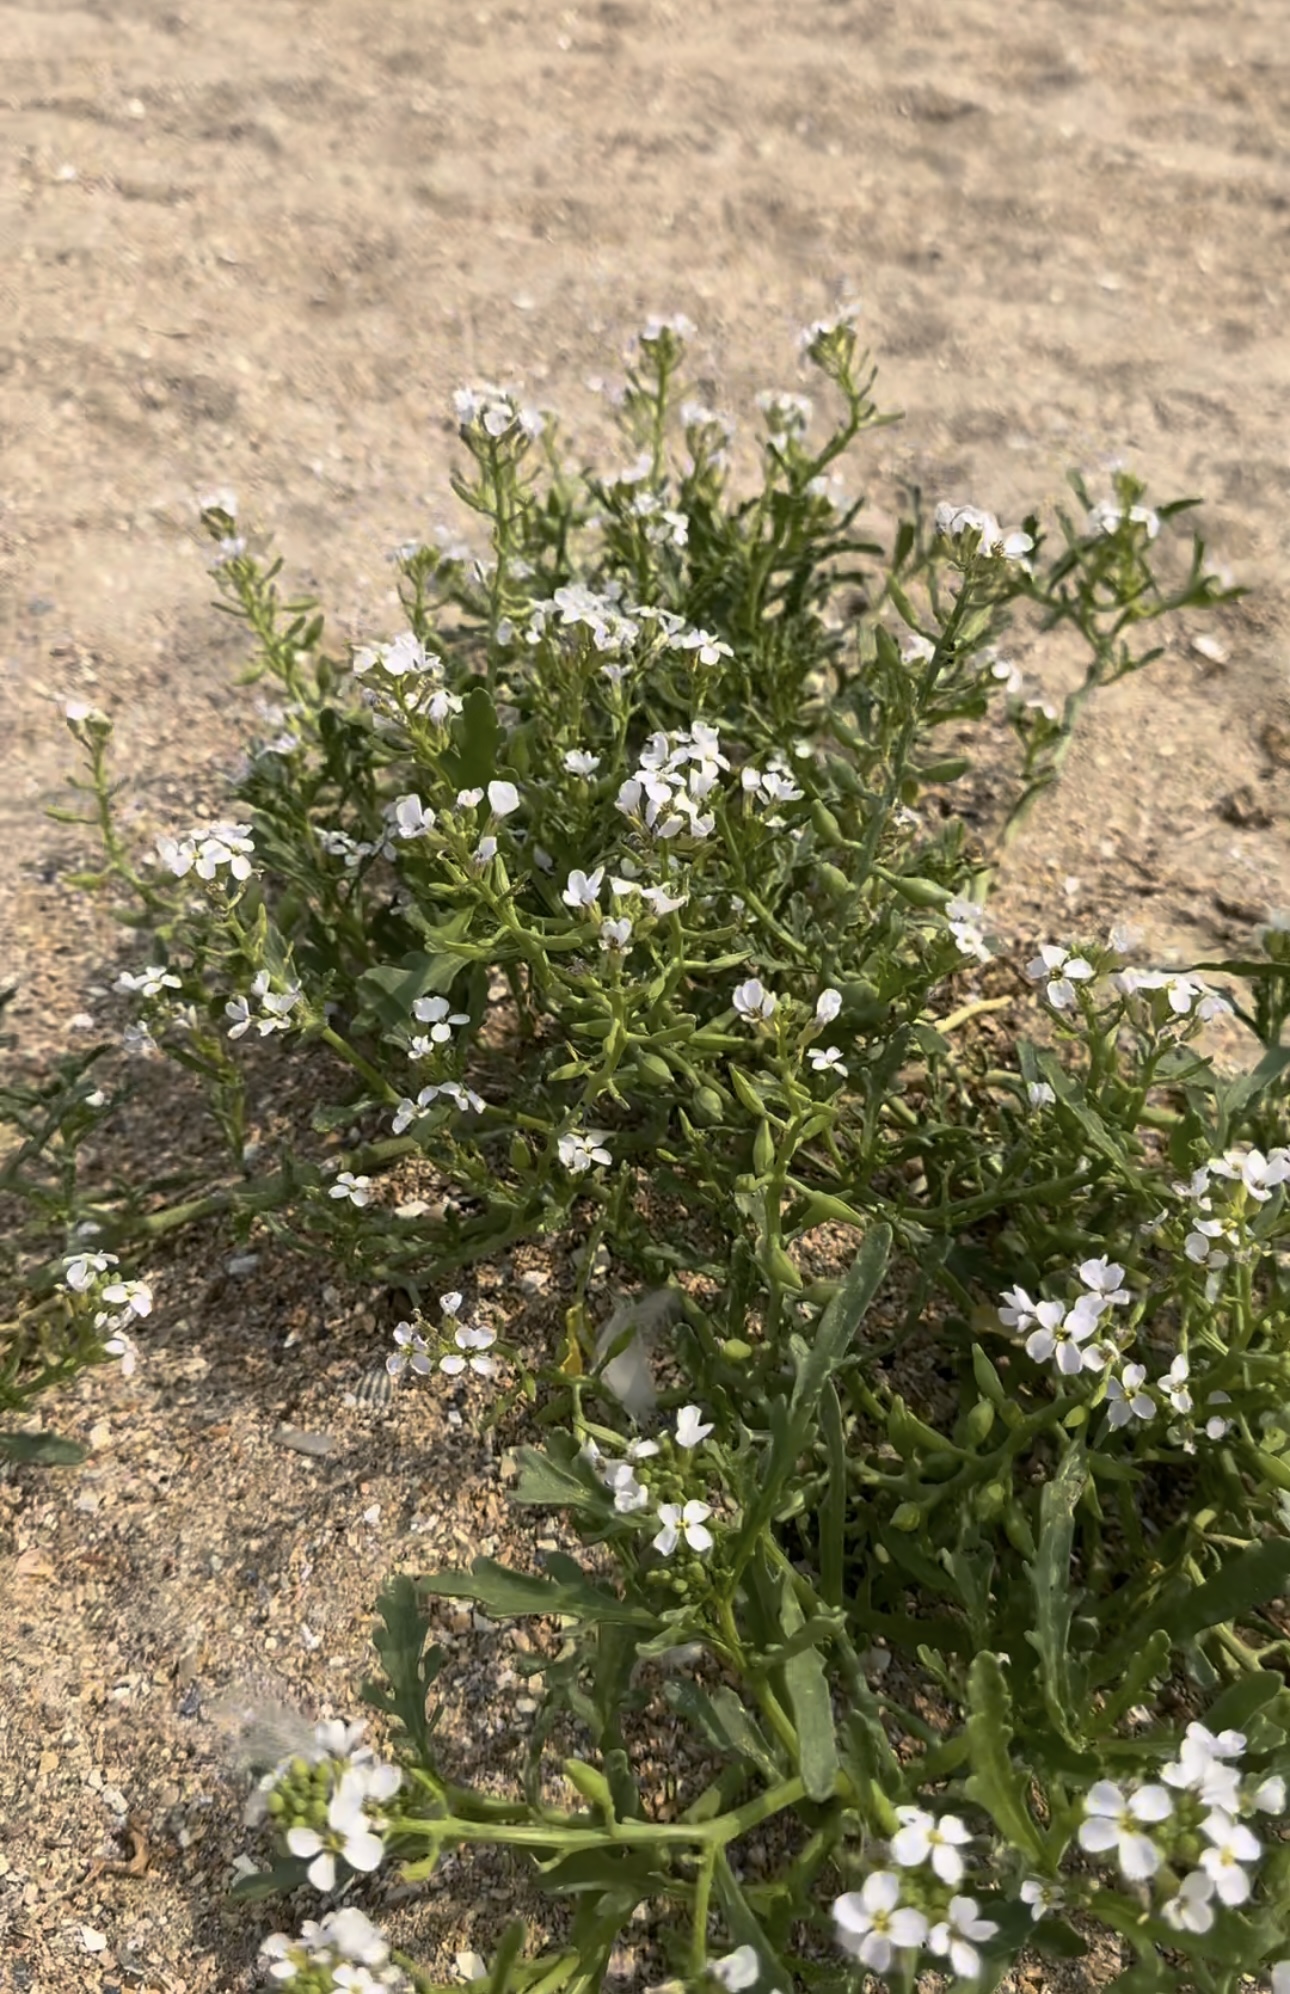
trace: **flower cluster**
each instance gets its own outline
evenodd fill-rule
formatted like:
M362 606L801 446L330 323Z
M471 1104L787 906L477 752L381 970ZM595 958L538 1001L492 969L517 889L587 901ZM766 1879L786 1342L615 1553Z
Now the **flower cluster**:
M327 1893L335 1889L340 1865L358 1873L376 1870L384 1856L385 1806L402 1784L399 1768L379 1760L371 1748L361 1744L365 1726L330 1719L316 1726L312 1748L280 1763L260 1779L248 1805L246 1816L249 1826L270 1818L292 1855L307 1862L307 1878L316 1890Z
M106 1354L120 1358L122 1374L129 1377L137 1366L137 1351L128 1329L151 1313L153 1301L150 1285L142 1280L123 1279L113 1271L119 1264L116 1254L82 1250L66 1260L62 1278L68 1292L93 1310L92 1324Z
M254 977L247 996L238 995L225 1003L225 1015L230 1020L228 1035L232 1040L242 1037L253 1024L261 1037L289 1030L293 1022L291 1014L302 998L301 986L294 983L279 991L272 990L270 972L262 968ZM251 1008L254 1001L260 1004L260 1013L257 1017Z
M1251 1872L1264 1855L1264 1845L1247 1823L1253 1815L1282 1816L1287 1806L1286 1782L1280 1775L1242 1777L1238 1764L1248 1748L1245 1734L1229 1728L1216 1734L1200 1722L1189 1723L1176 1760L1163 1765L1159 1782L1148 1782L1129 1792L1111 1781L1097 1781L1084 1796L1085 1817L1077 1834L1081 1849L1094 1856L1114 1854L1122 1877L1133 1884L1145 1884L1169 1869L1172 1880L1159 1912L1173 1928L1203 1934L1213 1927L1217 1906L1237 1907L1249 1901L1255 1885ZM1192 1863L1178 1881L1178 1856Z
M935 530L955 546L957 552L975 537L978 553L987 556L1001 554L1005 559L1020 561L1034 549L1033 537L1024 531L1004 532L994 515L970 505L953 505L942 501L935 510Z
M621 1516L639 1515L654 1506L654 1520L659 1526L650 1541L659 1558L670 1558L683 1538L690 1550L699 1555L711 1549L715 1540L706 1525L713 1512L710 1504L696 1498L686 1498L679 1484L667 1491L682 1500L660 1500L649 1482L642 1481L635 1472L641 1463L667 1454L688 1453L698 1448L714 1430L697 1405L689 1404L678 1409L673 1436L664 1444L648 1439L630 1440L619 1457L607 1459L593 1437L584 1440L580 1453L612 1496L614 1509Z
M440 1296L440 1306L445 1319L439 1330L439 1352L433 1351L423 1331L408 1322L400 1322L393 1332L396 1350L386 1358L386 1370L395 1379L408 1371L418 1376L428 1376L436 1368L445 1376L456 1377L468 1369L480 1377L491 1378L496 1375L496 1360L490 1353L496 1341L496 1333L490 1326L471 1324L458 1320L465 1300L461 1292L453 1290Z
M691 729L669 734L661 731L652 734L641 751L635 773L621 784L615 803L624 816L658 840L667 840L685 836L698 840L709 837L715 825L715 815L704 807L730 763L721 750L718 729L698 720Z
M269 1980L279 1986L298 1989L298 1994L331 1994L331 1989L345 1990L345 1994L403 1994L410 1984L401 1969L390 1960L390 1948L383 1935L356 1906L346 1905L318 1920L305 1920L296 1938L280 1932L269 1935L260 1948Z
M220 821L204 830L196 830L179 839L165 837L157 841L157 852L162 864L178 878L191 872L204 881L216 882L225 869L232 880L242 884L251 876L254 845L251 825Z
M400 1100L392 1119L392 1127L395 1134L401 1134L431 1112L436 1101L443 1099L450 1101L459 1111L482 1114L488 1105L477 1092L457 1081L449 1079L420 1089L415 1098L405 1097ZM415 1058L424 1056L415 1040L410 1050Z

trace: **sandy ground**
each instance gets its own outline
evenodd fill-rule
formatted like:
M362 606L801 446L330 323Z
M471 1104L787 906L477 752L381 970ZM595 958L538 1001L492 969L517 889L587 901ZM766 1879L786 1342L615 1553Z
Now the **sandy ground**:
M890 5L877 0L601 0L601 5L149 0L0 2L0 840L0 929L28 1043L56 1040L96 1000L106 929L59 881L75 845L41 818L70 762L57 702L90 697L114 712L134 804L181 827L236 739L238 633L215 613L194 517L197 494L231 484L249 524L274 535L300 585L324 589L338 636L387 634L394 614L387 550L452 515L450 390L465 377L512 378L563 413L589 454L604 446L605 416L593 390L647 311L683 309L699 324L695 369L721 403L743 413L758 387L795 384L794 330L846 297L860 299L886 398L908 421L876 438L858 480L988 505L1006 519L1059 496L1070 464L1104 487L1108 459L1126 457L1162 493L1199 493L1212 550L1254 593L1213 622L1209 657L1183 631L1166 659L1099 709L1002 889L1000 921L1025 943L1130 917L1157 957L1182 960L1237 946L1290 892L1290 594L1286 583L1290 76L1282 0L1206 5ZM215 1242L176 1262L142 1379L86 1379L60 1408L60 1425L94 1442L84 1469L0 1484L0 1988L240 1990L254 1937L212 1905L241 1836L209 1726L179 1713L252 1674L317 1707L350 1707L376 1575L425 1549L491 1535L496 1469L479 1460L443 1476L442 1414L404 1405L379 1446L340 1399L380 1345L374 1298L279 1284L269 1264L232 1292ZM125 1808L152 1825L147 1876L85 1875ZM345 1464L321 1464L271 1444L281 1420L335 1423ZM437 1943L479 1896L449 1878Z

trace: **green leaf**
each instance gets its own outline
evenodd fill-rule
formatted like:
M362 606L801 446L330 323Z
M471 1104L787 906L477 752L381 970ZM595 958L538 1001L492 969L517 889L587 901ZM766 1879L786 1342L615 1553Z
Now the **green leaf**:
M553 1552L546 1561L555 1578L512 1571L489 1558L477 1558L468 1573L442 1573L418 1579L419 1590L438 1596L472 1599L490 1617L562 1616L581 1622L613 1621L652 1628L652 1617L629 1606L615 1594L590 1582L571 1558Z
M559 1896L612 1892L628 1898L623 1914L628 1917L638 1902L668 1890L669 1879L666 1865L659 1866L648 1850L606 1848L586 1849L559 1856L539 1865L543 1892Z
M967 1733L972 1771L965 1790L990 1816L1002 1836L1036 1863L1042 1863L1042 1840L1026 1806L1027 1777L1012 1765L1010 1749L1013 1734L1011 1701L998 1655L978 1653L969 1671Z
M705 1742L724 1756L731 1755L750 1764L770 1786L784 1777L761 1731L744 1704L727 1685L710 1693L691 1681L671 1679L664 1684L664 1698L668 1705L693 1725Z
M844 1427L836 1388L831 1378L826 1384L820 1400L820 1425L825 1444L828 1466L828 1478L819 1510L820 1589L826 1603L836 1608L843 1607L845 1532L849 1496Z
M808 1797L820 1803L832 1798L840 1767L831 1694L823 1656L816 1645L792 1655L782 1666L785 1690L798 1737L798 1765ZM805 1626L805 1617L795 1593L792 1574L785 1573L782 1585L780 1615L783 1631L790 1640Z
M512 1499L516 1504L526 1506L601 1507L603 1503L586 1479L573 1465L557 1461L552 1455L530 1447L524 1447L516 1451L518 1474Z
M1205 1713L1204 1721L1207 1727L1216 1734L1224 1729L1231 1728L1244 1731L1254 1716L1286 1689L1285 1681L1280 1675L1268 1670L1256 1670L1232 1683Z
M459 787L482 787L499 774L499 762L502 734L491 695L483 685L476 684L464 698L463 709L452 727L454 750L443 758L443 763Z
M388 1580L376 1603L380 1623L373 1631L373 1640L390 1687L388 1691L368 1680L362 1687L363 1700L397 1719L424 1765L432 1765L431 1726L426 1713L427 1696L444 1662L444 1652L437 1646L426 1651L429 1628L418 1607L416 1586L408 1574L399 1574Z
M251 1903L289 1894L304 1882L307 1866L304 1859L284 1856L273 1863L268 1870L240 1877L229 1888L228 1897L234 1902Z
M1084 1702L1084 1682L1073 1680L1069 1643L1072 1616L1071 1565L1075 1508L1088 1481L1082 1448L1073 1447L1066 1454L1056 1475L1043 1490L1040 1505L1040 1524L1036 1559L1027 1568L1035 1598L1036 1626L1025 1637L1039 1654L1045 1706L1059 1735L1078 1747L1084 1737L1078 1714Z
M1290 1587L1290 1541L1278 1540L1255 1544L1228 1560L1220 1571L1169 1610L1160 1623L1176 1645L1182 1645L1209 1628L1238 1620L1273 1599L1284 1596Z
M718 1855L714 1875L715 1889L728 1930L736 1948L749 1945L758 1957L759 1975L749 1994L756 1994L759 1989L780 1989L794 1986L795 1978L771 1943L732 1873L724 1850Z
M88 1452L86 1446L45 1430L33 1433L24 1432L0 1433L0 1457L23 1463L46 1466L74 1465L84 1460Z
M412 951L395 964L377 964L358 977L356 987L363 1015L371 1018L388 1031L410 1025L414 1003L418 998L432 994L446 995L468 958L451 952L451 942L463 940L470 926L471 910L464 909L436 932L445 946L441 951Z

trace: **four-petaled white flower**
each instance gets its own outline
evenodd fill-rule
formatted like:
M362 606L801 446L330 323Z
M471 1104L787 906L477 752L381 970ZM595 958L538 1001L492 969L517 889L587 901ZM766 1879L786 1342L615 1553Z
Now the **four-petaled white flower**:
M893 1871L872 1872L858 1892L847 1893L836 1900L832 1909L838 1943L844 1950L877 1973L885 1973L897 1952L921 1947L928 1935L928 1920L918 1909L900 1904L901 1881Z
M1216 1735L1202 1723L1192 1722L1188 1726L1179 1750L1178 1759L1165 1765L1161 1771L1162 1780L1175 1789L1197 1793L1207 1807L1234 1815L1240 1804L1240 1774L1237 1766L1227 1762L1240 1759L1246 1748L1246 1736L1230 1728Z
M573 1174L582 1174L595 1163L608 1166L613 1160L607 1146L608 1132L600 1129L590 1129L584 1132L573 1131L560 1136L558 1143L559 1161Z
M822 991L817 999L815 1010L815 1017L818 1024L823 1025L833 1022L840 1013L842 1006L842 995L837 989L830 987Z
M1030 1878L1022 1883L1019 1894L1022 1902L1029 1908L1032 1920L1038 1922L1060 1903L1060 1894L1056 1886L1046 1879Z
M711 1548L714 1541L712 1534L705 1526L706 1520L712 1513L710 1505L693 1499L682 1505L663 1503L658 1506L657 1514L662 1526L652 1540L653 1548L663 1557L671 1556L683 1535L690 1550L700 1554Z
M637 888L643 898L649 902L656 915L661 917L678 910L688 903L688 894L673 895L662 885Z
M117 977L114 987L117 991L128 994L137 994L149 999L158 997L165 988L181 989L181 979L161 965L148 965L143 971L135 973L124 971Z
M496 1340L496 1333L491 1328L480 1325L458 1325L453 1333L458 1350L441 1356L439 1370L449 1376L457 1376L468 1367L478 1375L487 1378L496 1374L496 1360L486 1354Z
M723 1958L710 1962L707 1970L727 1994L744 1994L756 1984L760 1971L758 1956L753 1946L745 1944Z
M1165 1921L1176 1930L1183 1930L1198 1934L1207 1933L1215 1923L1212 1901L1215 1891L1215 1881L1204 1869L1192 1870L1182 1879L1177 1893L1162 1905L1161 1914Z
M416 999L413 1005L413 1014L417 1021L429 1025L428 1038L435 1044L444 1044L450 1040L454 1029L470 1024L469 1014L450 1012L448 1000L441 996L430 996Z
M1078 1276L1084 1287L1097 1296L1105 1306L1123 1306L1131 1301L1130 1292L1122 1286L1126 1269L1102 1256L1095 1259L1091 1258L1081 1263L1077 1270Z
M1154 1784L1144 1786L1127 1798L1119 1787L1110 1781L1098 1781L1090 1788L1084 1799L1086 1817L1080 1827L1077 1840L1086 1853L1116 1852L1122 1874L1128 1881L1142 1881L1157 1873L1163 1858L1160 1850L1143 1827L1170 1818L1174 1806L1166 1787Z
M936 1875L944 1882L952 1886L960 1883L964 1874L964 1862L959 1850L971 1840L970 1832L962 1820L950 1813L938 1818L918 1806L897 1806L896 1814L902 1825L891 1840L891 1856L903 1868L917 1867L929 1860Z
M769 1020L773 1015L777 1006L777 998L765 988L759 978L750 978L738 986L733 993L733 1006L744 1018Z
M630 946L633 924L629 917L605 918L600 927L599 943L602 950L609 952L623 952Z
M390 818L397 836L406 840L425 835L433 830L436 820L434 810L423 804L416 792L398 796L390 810Z
M1090 980L1095 974L1093 967L1086 959L1055 945L1043 945L1037 957L1026 965L1026 974L1032 981L1046 981L1046 991L1049 1001L1056 1010L1073 1008L1077 1001L1076 984Z
M581 869L571 871L561 897L566 904L573 908L590 908L597 904L605 869L602 865L589 875Z
M356 1175L349 1171L342 1171L329 1189L329 1197L336 1200L347 1200L360 1209L371 1201L371 1178L365 1175Z
M301 1858L310 1858L307 1876L316 1889L328 1893L335 1887L337 1854L355 1871L368 1872L377 1869L384 1851L383 1841L363 1809L369 1793L369 1782L362 1769L349 1768L342 1774L327 1807L327 1837L313 1827L295 1826L288 1831L286 1839L289 1852Z
M1217 1894L1225 1905L1233 1907L1248 1901L1252 1890L1251 1880L1243 1865L1257 1862L1262 1854L1262 1844L1246 1826L1221 1810L1215 1810L1201 1823L1202 1831L1211 1844L1200 1856L1201 1867L1212 1880Z
M834 1045L823 1049L811 1048L808 1053L808 1058L814 1072L835 1074L845 1077L848 1071L839 1048Z
M493 780L488 784L487 795L490 808L493 815L500 818L509 815L520 807L520 794L515 785L508 780Z
M398 1348L386 1358L386 1370L392 1377L398 1377L407 1369L420 1376L428 1376L433 1366L425 1337L406 1322L400 1322L393 1332L394 1340Z
M1106 1397L1109 1424L1114 1430L1127 1425L1135 1418L1145 1423L1154 1418L1157 1408L1154 1400L1144 1388L1147 1374L1142 1364L1126 1363L1118 1377L1112 1376L1107 1380Z
M1101 1311L1094 1298L1086 1296L1080 1298L1068 1312L1064 1303L1053 1301L1041 1301L1033 1306L1033 1317L1037 1326L1026 1339L1025 1348L1032 1360L1041 1363L1053 1359L1062 1375L1073 1376L1085 1369L1099 1369L1103 1361L1101 1351L1082 1348L1096 1332Z
M586 778L592 776L600 766L601 758L586 751L572 750L565 752L563 766L567 772Z
M702 1422L701 1410L696 1404L682 1406L677 1413L675 1434L677 1446L687 1450L697 1447L714 1429L713 1424Z
M930 1950L941 1957L948 1957L953 1970L962 1980L978 1979L981 1969L981 1959L976 1945L994 1937L1000 1931L997 1922L977 1916L977 1901L972 1897L957 1895L950 1898L947 1919L932 1926L927 1942Z

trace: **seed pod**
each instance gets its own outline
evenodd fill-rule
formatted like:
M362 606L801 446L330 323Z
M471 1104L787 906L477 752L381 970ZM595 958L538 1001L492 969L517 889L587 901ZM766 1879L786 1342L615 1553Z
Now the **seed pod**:
M604 1811L607 1817L613 1818L614 1812L612 1793L608 1782L603 1774L583 1761L571 1757L563 1762L563 1771L570 1783L583 1798Z
M843 833L836 817L830 808L818 799L811 803L810 816L812 825L819 837L835 847L843 843Z
M721 1354L731 1362L742 1363L750 1359L753 1354L752 1346L741 1338L727 1338L720 1345Z
M972 1503L974 1514L981 1523L993 1523L998 1521L1008 1500L1009 1491L1007 1485L999 1481L992 1481L975 1490Z
M995 1407L1002 1408L1007 1402L1007 1395L996 1368L980 1344L974 1344L972 1356L974 1378L978 1389Z
M892 1526L906 1535L919 1529L923 1520L923 1511L918 1504L911 1502L902 1502L897 1508L892 1517Z
M726 1108L721 1095L716 1088L710 1085L701 1085L692 1097L691 1111L694 1121L701 1126L712 1126L724 1120Z
M1028 1518L1020 1503L1014 1498L1007 1506L1004 1516L1004 1528L1009 1541L1016 1550L1029 1559L1033 1559L1036 1554L1035 1540Z
M973 1407L964 1420L964 1446L974 1449L982 1445L991 1431L995 1416L995 1406L987 1399L982 1399Z
M533 1161L531 1149L523 1136L518 1133L512 1137L509 1150L510 1167L517 1173L524 1173L531 1169Z
M673 1083L674 1075L669 1065L657 1054L638 1048L634 1055L637 1066L642 1076L660 1085L669 1086Z
M775 1145L769 1122L763 1119L759 1124L754 1142L753 1159L755 1171L759 1177L765 1176L773 1167L775 1159Z
M954 897L949 889L933 881L918 876L893 874L882 868L875 868L883 883L891 887L896 894L910 904L922 908L941 909Z
M833 898L840 899L849 895L853 890L853 884L839 868L828 862L822 862L815 867L815 877L820 886Z

